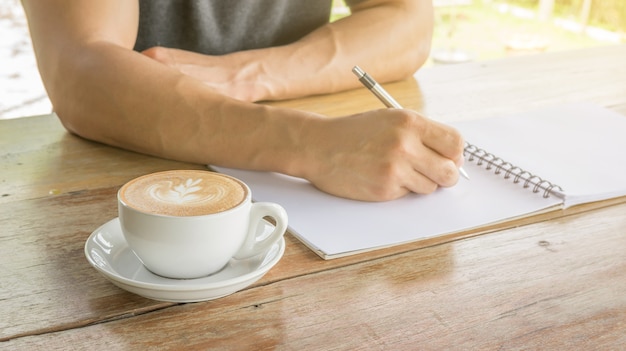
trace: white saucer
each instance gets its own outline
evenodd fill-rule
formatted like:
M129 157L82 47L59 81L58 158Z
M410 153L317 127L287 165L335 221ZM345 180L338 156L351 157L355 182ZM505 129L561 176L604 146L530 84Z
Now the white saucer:
M250 285L262 277L268 271L282 258L285 248L284 237L275 244L265 253L249 259L241 260L232 259L221 271L206 277L194 279L170 279L156 275L147 270L129 247L122 233L118 217L106 223L94 231L89 237L85 245L85 254L89 263L114 284L128 291L151 299L175 302L192 302L216 299L236 292ZM265 220L263 225L258 228L265 235L269 235L274 226Z

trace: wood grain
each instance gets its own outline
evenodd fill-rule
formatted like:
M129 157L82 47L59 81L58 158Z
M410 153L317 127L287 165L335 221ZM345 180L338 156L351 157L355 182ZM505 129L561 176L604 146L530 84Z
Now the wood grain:
M467 231L449 243L450 238L439 238L325 262L289 234L284 258L265 277L246 290L218 300L192 304L173 304L144 299L113 286L88 264L82 251L86 239L94 229L117 215L115 193L124 182L139 175L165 169L206 167L150 157L83 140L67 133L54 115L0 121L0 349L210 349L374 349L488 349L621 349L626 343L626 276L626 197L590 204L488 228L487 232ZM592 101L626 115L626 44L579 51L516 57L501 60L424 69L415 78L384 86L405 106L442 120L481 118L540 106L584 100ZM275 103L276 107L296 108L337 116L383 107L366 89L357 89L343 93Z
M535 108L572 102L589 101L609 108L626 115L626 82L626 66L622 62L626 54L626 45L597 47L592 50L577 50L527 56L517 56L504 59L455 65L436 66L421 70L412 78L383 86L405 108L416 110L441 121L451 121L483 118L518 112ZM270 103L275 106L301 109L331 116L339 116L385 107L366 88L358 89L337 94L312 97L298 100Z
M27 199L45 197L112 186L120 186L127 181L142 174L163 170L182 168L206 168L201 165L196 165L151 157L107 146L79 138L66 132L55 115L46 115L2 121L0 125L0 166L2 170L2 180L0 184L0 204Z
M321 349L350 350L411 349L430 350L453 349L469 350L562 349L608 349L626 343L623 329L626 312L626 265L623 254L626 249L625 220L626 203L603 211L604 223L598 224L597 213L584 213L562 220L539 223L474 239L455 242L326 271L303 275L250 289L216 301L175 306L145 314L64 332L12 340L7 345L20 349L40 345L55 347L70 344L78 348L106 348L111 350L159 348L164 349L288 349L292 350Z

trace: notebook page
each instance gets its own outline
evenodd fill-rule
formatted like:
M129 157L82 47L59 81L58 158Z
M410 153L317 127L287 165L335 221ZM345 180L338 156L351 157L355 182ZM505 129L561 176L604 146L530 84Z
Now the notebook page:
M524 215L560 204L562 200L553 196L548 199L483 170L472 163L464 167L471 176L471 181L461 179L455 187L443 189L428 195L411 194L400 199L381 203L355 201L337 197L321 192L304 180L274 173L244 171L214 167L217 171L231 175L242 180L250 186L255 201L269 201L278 203L284 207L289 217L290 231L315 251L320 251L329 256L340 255L389 246L457 232Z
M467 141L491 152L501 158L562 187L566 196L565 203L566 207L581 203L588 202L626 195L626 117L613 111L588 103L578 103L567 105L551 107L517 114L474 121L457 122L452 124L461 131Z

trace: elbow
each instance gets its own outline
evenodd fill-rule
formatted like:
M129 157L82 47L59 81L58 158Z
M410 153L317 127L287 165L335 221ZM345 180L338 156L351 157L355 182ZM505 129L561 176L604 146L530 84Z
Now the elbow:
M67 113L65 109L54 107L54 112L57 117L60 121L63 126L69 133L81 136L85 135L85 131L81 128L81 124L78 121L71 113Z
M411 45L406 45L404 64L405 69L403 73L405 78L412 75L425 64L430 54L434 28L434 10L431 1L415 1L408 4L404 14L410 17L405 19L406 23L410 24L407 29L408 33L412 33L408 37L408 41Z
M88 59L89 55L83 54L80 59L58 60L56 65L52 68L48 67L42 76L53 111L67 131L86 139L95 140L99 139L96 130L97 119L92 118L102 110L94 106L94 97L102 94L97 84L93 83L99 81L93 77L93 73L104 69L97 65L97 61Z
M432 42L431 34L427 35L419 36L416 44L411 47L406 54L406 64L403 66L406 68L403 73L405 78L409 77L416 73L426 62L430 54Z
M81 135L81 130L76 111L76 109L73 105L74 99L70 98L73 94L70 85L76 84L70 79L76 75L68 73L72 72L64 69L65 66L58 60L50 59L39 63L39 72L49 100L52 106L52 111L60 121L65 129L74 134Z
M57 83L55 78L44 80L48 96L51 103L53 112L58 118L65 129L72 134L81 135L81 127L79 122L78 124L78 118L72 106L72 100L64 97L64 90L66 90L62 83Z
M76 101L60 91L56 91L52 88L49 93L49 98L52 104L53 111L63 126L69 133L88 139L94 139L90 132L90 124L82 113L79 111L80 109Z

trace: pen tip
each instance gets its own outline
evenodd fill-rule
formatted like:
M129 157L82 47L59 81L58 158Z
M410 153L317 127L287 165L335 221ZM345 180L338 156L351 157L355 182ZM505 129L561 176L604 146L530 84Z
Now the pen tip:
M459 171L463 177L464 177L468 180L470 180L470 178L466 171L462 168L459 168Z

